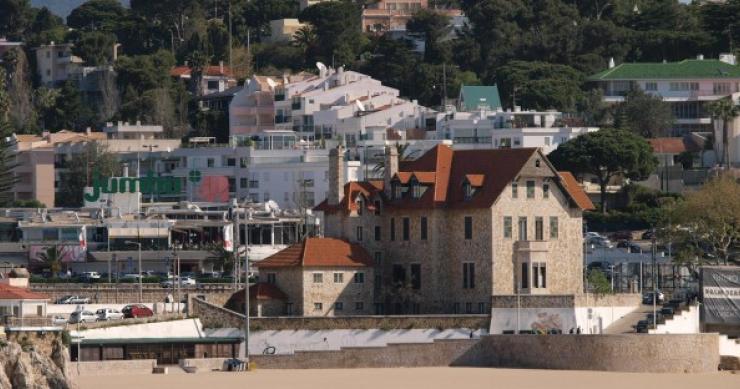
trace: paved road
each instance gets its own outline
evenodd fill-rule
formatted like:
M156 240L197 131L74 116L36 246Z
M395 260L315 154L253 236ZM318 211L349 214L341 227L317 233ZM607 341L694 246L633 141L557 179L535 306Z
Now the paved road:
M604 331L605 334L614 334L633 333L635 332L633 326L637 324L638 321L646 319L646 315L653 312L653 305L642 305L634 311L626 315L608 327ZM658 304L657 309L659 310L663 307Z

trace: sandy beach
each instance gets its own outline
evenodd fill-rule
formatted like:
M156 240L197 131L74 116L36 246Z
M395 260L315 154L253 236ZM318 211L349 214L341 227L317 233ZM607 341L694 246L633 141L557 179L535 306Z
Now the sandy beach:
M554 389L568 389L589 388L609 389L668 388L675 389L690 388L735 389L740 388L740 375L727 372L708 374L667 374L619 373L580 371L530 370L482 368L398 368L392 369L295 370L260 370L244 373L211 372L194 374L174 373L167 375L144 375L81 377L78 381L81 389L128 389L137 388L218 389L224 388L319 389L346 387L356 389L421 388L425 389L444 388L473 389L479 388Z

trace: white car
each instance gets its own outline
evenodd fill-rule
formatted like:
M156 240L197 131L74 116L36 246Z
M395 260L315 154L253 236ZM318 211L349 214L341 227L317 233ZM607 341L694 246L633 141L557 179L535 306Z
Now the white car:
M102 277L101 276L98 272L84 272L80 275L80 279L89 281L98 280Z
M103 308L96 311L97 320L101 321L118 320L123 319L123 313L115 309L107 308Z
M81 311L77 311L73 312L70 316L69 323L73 324L80 323L86 323L93 322L97 321L97 317L94 313L90 311L83 310Z
M61 315L54 315L51 320L53 325L60 326L62 326L68 323L68 319Z
M196 280L194 278L190 277L181 277L183 278L179 278L179 285L182 286L196 286L197 284ZM172 288L175 283L178 282L178 278L171 278L160 283L161 288Z

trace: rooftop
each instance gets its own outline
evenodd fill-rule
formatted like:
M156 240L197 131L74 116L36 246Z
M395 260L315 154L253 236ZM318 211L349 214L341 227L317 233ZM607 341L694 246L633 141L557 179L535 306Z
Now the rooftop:
M259 268L304 267L363 267L372 265L372 261L367 251L360 246L341 239L331 238L307 238L303 242L295 244L255 264Z
M652 147L655 153L670 154L679 154L686 151L697 152L701 150L701 146L697 144L689 137L668 137L664 138L660 138L648 139L648 141Z
M38 293L32 292L27 289L18 287L11 286L6 284L0 284L0 300L47 300L50 298L48 296Z
M502 107L501 101L498 89L496 85L490 86L468 86L462 85L460 92L461 103L465 111L473 111L478 109L480 104L487 105L489 109L493 109L494 110Z
M588 80L595 81L624 80L681 79L705 79L728 78L740 78L740 67L719 60L709 59L700 60L698 59L689 59L678 62L656 63L624 63L590 76Z

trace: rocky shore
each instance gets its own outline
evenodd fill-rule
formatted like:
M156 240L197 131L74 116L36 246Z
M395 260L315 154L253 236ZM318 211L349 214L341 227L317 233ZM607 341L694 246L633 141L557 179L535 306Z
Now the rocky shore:
M60 340L54 340L51 344L51 353L47 354L36 350L33 344L19 343L12 341L0 340L0 388L25 389L76 389L77 387L69 373L70 366L69 353Z

